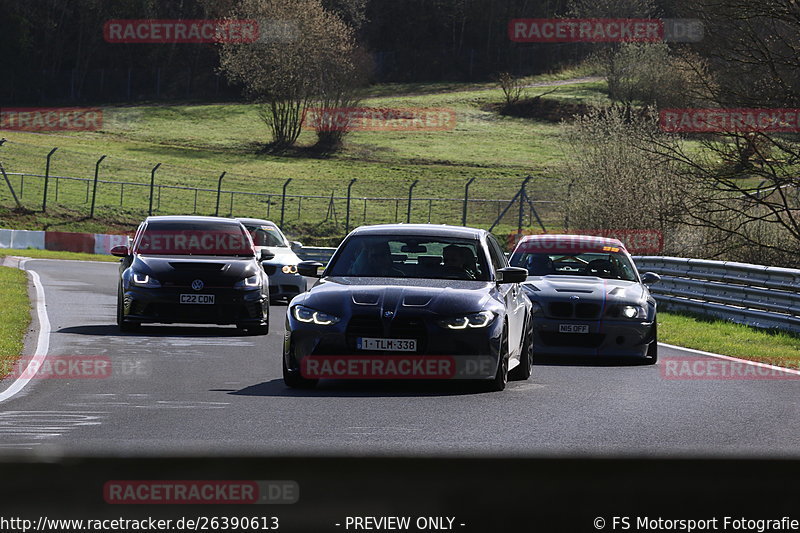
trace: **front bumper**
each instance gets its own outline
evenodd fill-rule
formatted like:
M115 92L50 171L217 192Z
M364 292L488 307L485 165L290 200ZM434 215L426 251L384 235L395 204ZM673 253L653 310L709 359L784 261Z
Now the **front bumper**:
M653 322L632 320L601 320L597 321L549 318L539 316L534 318L534 350L536 354L591 356L599 355L644 357L653 338ZM588 326L588 333L559 333L559 327L563 324L579 325L584 324Z
M407 356L411 359L430 357L451 356L459 360L458 366L470 357L475 361L485 361L487 357L492 360L491 368L482 366L487 371L474 379L488 379L494 377L501 352L500 348L502 329L502 320L496 320L485 328L458 330L449 330L439 327L433 318L404 317L400 315L389 321L371 317L353 317L330 326L324 326L298 322L288 310L284 343L284 359L288 370L299 371L304 358L311 356L368 357L383 357L397 359ZM417 339L417 350L413 352L394 352L357 349L357 340L359 338Z
M260 289L247 290L229 289L204 289L201 294L214 294L215 304L180 304L180 295L194 292L188 289L158 288L144 288L130 286L123 294L123 315L126 321L141 323L189 323L226 325L230 324L255 325L265 325L268 319L269 301Z
M269 288L270 298L277 299L284 298L291 299L307 290L307 283L305 278L298 274L290 274L284 273L281 269L283 265L264 264L263 267L269 278Z

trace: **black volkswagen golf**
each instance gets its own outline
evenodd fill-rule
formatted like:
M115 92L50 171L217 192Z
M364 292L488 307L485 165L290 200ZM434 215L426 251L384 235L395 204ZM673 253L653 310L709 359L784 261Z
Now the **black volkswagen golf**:
M233 324L251 334L267 334L269 321L269 302L268 279L260 265L260 260L270 259L266 255L257 259L250 233L236 220L212 217L184 216L161 216L147 218L139 227L130 246L120 246L112 249L112 254L121 257L120 276L117 307L117 321L121 331L129 331L144 323L166 323Z
M511 370L511 378L528 379L533 364L531 303L518 284L526 278L526 269L510 267L495 237L483 230L452 226L399 224L361 227L349 234L335 252L326 269L318 262L300 262L297 271L306 276L321 278L309 291L294 298L288 307L283 362L284 382L291 387L314 387L320 379L478 379L491 390L503 390Z

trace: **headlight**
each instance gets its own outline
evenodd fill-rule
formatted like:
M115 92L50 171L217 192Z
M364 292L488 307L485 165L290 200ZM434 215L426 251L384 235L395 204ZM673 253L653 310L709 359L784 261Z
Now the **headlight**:
M284 265L281 270L285 274L297 274L297 265Z
M488 326L494 320L495 314L489 311L484 311L477 313L464 316L443 319L438 321L437 324L442 328L460 330L470 328L482 328Z
M239 281L234 285L235 288L244 289L255 288L260 286L260 280L258 275L254 275Z
M292 310L293 316L299 321L305 323L313 323L319 325L332 325L337 323L341 320L338 317L328 314L320 312L315 310L301 305L297 305Z
M138 287L151 288L160 288L161 286L160 282L146 274L144 274L137 272L133 272L131 278L131 284Z
M626 306L621 306L619 309L619 315L624 318L633 319L646 319L646 311L643 307L639 306L634 306L628 305Z

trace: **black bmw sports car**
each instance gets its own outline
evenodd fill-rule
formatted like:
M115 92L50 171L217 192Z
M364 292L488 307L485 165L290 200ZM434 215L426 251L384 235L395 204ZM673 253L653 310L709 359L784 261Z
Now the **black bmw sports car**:
M622 242L615 239L576 235L536 235L524 237L516 247L511 257L511 264L526 268L529 275L528 280L523 286L534 305L534 349L536 353L587 356L609 355L639 357L651 364L657 361L657 336L656 303L647 286L660 280L659 275L652 273L640 274Z
M147 218L139 227L130 247L122 246L112 249L112 254L121 257L117 310L117 321L121 331L131 330L143 323L170 323L233 324L251 334L267 334L269 319L269 299L268 278L258 261L270 258L271 253L257 258L250 234L241 223L235 220L211 217L161 216Z
M288 306L283 361L284 380L289 387L312 387L321 379L475 379L491 390L502 390L509 378L528 379L533 364L531 303L518 284L526 278L527 270L511 267L494 237L484 230L440 225L400 225L363 226L350 233L337 249L326 268L318 262L300 262L297 271L306 276L321 278L309 291L294 298Z

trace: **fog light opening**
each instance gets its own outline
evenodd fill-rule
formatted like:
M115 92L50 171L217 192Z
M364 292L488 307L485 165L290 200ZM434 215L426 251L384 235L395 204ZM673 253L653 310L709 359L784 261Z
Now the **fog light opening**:
M616 342L618 345L622 345L625 341L625 340L624 336L619 336L616 338Z

